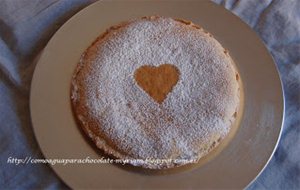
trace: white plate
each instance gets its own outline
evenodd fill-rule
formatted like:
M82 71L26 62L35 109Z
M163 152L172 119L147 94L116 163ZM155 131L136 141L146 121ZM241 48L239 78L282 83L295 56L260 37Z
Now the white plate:
M238 130L227 146L212 159L195 168L161 175L126 169L109 164L69 164L65 166L58 164L52 166L58 176L72 188L128 188L133 189L142 188L175 188L179 189L194 188L244 188L261 172L271 157L278 142L282 127L284 105L282 89L280 79L274 63L266 48L254 32L238 18L223 8L210 2L204 1L119 1L113 2L99 1L82 10L61 27L58 32L54 35L46 47L36 67L32 81L30 103L32 122L37 140L46 158L100 158L101 154L93 148L76 125L72 114L69 96L70 92L70 79L80 56L95 38L110 26L132 18L138 18L143 16L158 15L190 20L208 30L228 50L233 58L240 73L244 88L244 113L240 121Z

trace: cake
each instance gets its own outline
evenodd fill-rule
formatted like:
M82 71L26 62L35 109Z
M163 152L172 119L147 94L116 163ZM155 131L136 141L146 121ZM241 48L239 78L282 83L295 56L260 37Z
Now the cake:
M237 115L240 99L239 75L227 50L208 32L189 21L157 16L151 16L132 20L113 26L97 38L86 50L81 57L72 78L71 87L71 101L74 114L84 132L90 137L97 147L109 155L117 159L129 160L129 164L151 169L160 169L171 168L188 164L190 160L197 161L217 147L228 134Z

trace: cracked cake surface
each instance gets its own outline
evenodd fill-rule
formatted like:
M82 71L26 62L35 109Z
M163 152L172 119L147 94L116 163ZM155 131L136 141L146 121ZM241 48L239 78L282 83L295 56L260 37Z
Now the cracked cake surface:
M198 160L206 155L222 141L229 132L237 114L240 98L238 78L238 74L228 53L214 37L198 26L188 21L156 16L150 16L124 22L110 28L93 42L82 55L73 75L71 86L71 100L74 114L85 133L92 139L96 146L115 158L132 160L130 164L146 168L157 169L170 168L186 164L174 160ZM179 72L178 79L168 94L157 102L137 82L134 75L136 70L144 66L157 68L164 64L173 65ZM170 160L167 162L157 163L148 160Z

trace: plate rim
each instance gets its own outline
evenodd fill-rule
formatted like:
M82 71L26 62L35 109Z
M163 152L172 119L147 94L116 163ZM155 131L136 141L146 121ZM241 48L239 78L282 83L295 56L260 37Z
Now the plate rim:
M285 102L283 85L281 77L279 73L279 71L274 59L271 54L267 50L268 54L272 59L277 72L278 77L280 82L281 91L282 105L283 110L282 111L281 124L280 129L277 140L271 154L269 158L256 176L246 187L248 187L257 179L267 166L270 161L272 158L278 146L283 129L283 126L285 117ZM34 125L34 122L32 117L34 108L33 102L35 101L33 98L32 94L35 89L34 88L34 84L36 81L36 72L38 72L37 68L39 67L40 61L41 60L39 60L34 71L31 84L30 95L30 107L31 119L35 137L37 141L41 151L45 158L47 158L41 146L39 138L36 131L36 125ZM57 33L61 32L64 27L68 24L70 23L89 9L97 4L101 4L104 2L109 2L107 1L98 1L91 4L84 8L74 15L63 24L56 32L49 41L45 47L44 51L41 55L42 58L47 50L48 45L54 41L52 40L56 37ZM248 27L257 37L259 41L259 42L263 44L265 49L267 49L264 43L254 31L245 23L238 17L229 11L227 10L230 14L236 17L240 21ZM62 179L60 175L58 170L51 166L51 167L59 178ZM212 2L208 1L206 1L215 6L219 6L217 5L216 5ZM63 180L67 185L71 187L67 181Z

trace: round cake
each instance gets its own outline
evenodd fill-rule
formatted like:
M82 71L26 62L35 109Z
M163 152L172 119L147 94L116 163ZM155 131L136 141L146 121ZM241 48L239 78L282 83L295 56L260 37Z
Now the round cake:
M117 159L122 159L135 166L154 169L172 168L196 161L206 155L220 143L228 134L235 119L238 111L240 94L239 87L239 76L228 53L213 36L198 26L188 21L156 16L151 16L124 22L110 28L93 42L82 55L72 79L71 100L74 113L80 125L87 135L91 138L98 148Z

